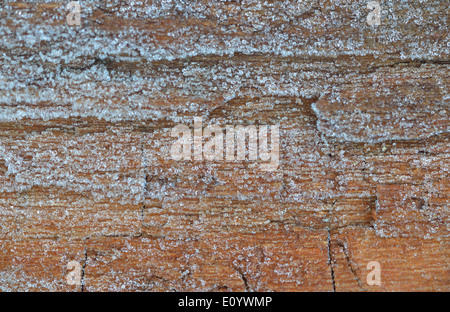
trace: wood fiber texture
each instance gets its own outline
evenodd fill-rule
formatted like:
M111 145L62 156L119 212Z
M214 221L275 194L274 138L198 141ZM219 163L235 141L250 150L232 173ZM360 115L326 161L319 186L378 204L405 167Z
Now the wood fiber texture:
M294 1L226 0L81 1L81 25L67 25L67 1L7 1L0 1L0 291L449 291L450 141L449 2L440 0L415 1L381 1L381 25L371 27L367 22L367 1L345 0ZM260 171L260 161L173 160L170 153L172 128L178 125L193 127L193 117L201 117L204 125L280 125L279 167L272 171ZM81 285L67 284L68 262L77 261L82 266ZM381 285L369 285L366 281L369 261L380 262Z

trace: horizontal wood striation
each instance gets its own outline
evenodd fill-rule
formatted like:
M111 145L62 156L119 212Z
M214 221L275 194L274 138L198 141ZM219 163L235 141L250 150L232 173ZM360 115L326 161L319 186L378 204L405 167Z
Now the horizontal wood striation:
M449 267L450 141L448 4L444 1L383 1L381 26L371 27L366 22L367 2L354 0L300 1L81 1L81 26L67 26L65 1L29 1L2 1L0 9L0 291L450 291ZM280 164L274 172L260 171L261 161L174 161L170 154L172 128L180 124L193 128L193 117L201 117L204 125L280 125ZM82 265L82 285L68 285L66 280L70 260ZM370 286L366 282L370 260L381 264L381 286Z

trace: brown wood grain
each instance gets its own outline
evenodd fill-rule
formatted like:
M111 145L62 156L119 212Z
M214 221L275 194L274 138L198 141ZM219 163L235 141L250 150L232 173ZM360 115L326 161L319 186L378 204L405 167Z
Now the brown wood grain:
M69 26L66 22L66 1L2 1L0 11L0 291L449 291L450 132L448 4L444 1L383 1L381 26L373 27L366 24L366 1L226 1L198 0L186 2L144 1L93 1L81 4L81 26ZM260 161L174 161L170 155L172 127L181 124L193 127L193 117L202 117L204 125L280 125L280 165L270 173L259 170ZM68 262L77 261L82 267L81 285L67 285ZM368 263L377 260L381 266L381 286L367 284Z

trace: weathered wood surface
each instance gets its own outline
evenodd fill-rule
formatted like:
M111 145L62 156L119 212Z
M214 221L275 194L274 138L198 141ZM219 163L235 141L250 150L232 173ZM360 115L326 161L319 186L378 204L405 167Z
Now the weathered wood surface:
M366 24L367 1L158 1L81 1L81 26L67 26L65 1L4 1L0 2L0 291L104 291L108 290L161 291L449 291L449 209L450 199L449 42L448 3L444 1L383 1L381 25L376 27ZM171 129L180 123L192 127L194 116L202 117L204 124L235 125L280 125L280 166L273 172L260 171L253 161L175 161L170 157ZM82 264L82 285L67 285L67 263L74 260ZM381 266L381 287L366 284L368 262L377 260Z

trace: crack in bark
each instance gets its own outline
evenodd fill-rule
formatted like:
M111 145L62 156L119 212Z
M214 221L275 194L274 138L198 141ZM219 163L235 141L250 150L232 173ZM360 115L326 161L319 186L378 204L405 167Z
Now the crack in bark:
M143 191L142 196L142 206L140 214L141 224L140 228L140 232L141 236L143 234L144 216L144 211L146 207L145 204L146 195L147 191L148 183L147 181L148 177L147 169L148 165L148 161L145 155L144 144L144 133L142 133L141 136L141 154L143 167L144 175Z
M335 278L335 274L333 264L334 261L331 250L331 236L330 231L328 228L327 235L327 241L328 259L328 265L330 266L332 285L332 291L335 292L336 292Z
M249 286L248 283L248 281L245 275L241 269L236 266L233 266L233 269L237 271L243 282L246 290L248 292L252 290Z
M355 270L352 265L351 262L347 248L345 243L343 243L342 246L345 257L347 262L347 266L348 266L352 274L357 282L360 289L364 291L368 291L361 285L363 285L361 281L358 277Z
M81 282L81 292L84 292L85 290L85 271L87 264L87 257L88 259L87 253L87 249L86 240L89 238L85 238L84 241L85 252L84 253L84 262L82 267Z

